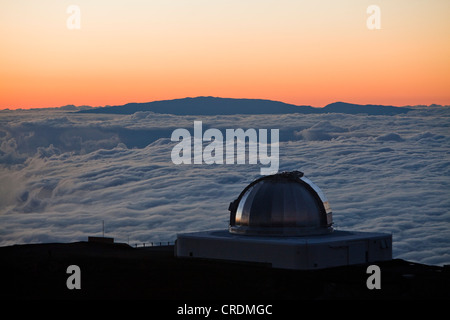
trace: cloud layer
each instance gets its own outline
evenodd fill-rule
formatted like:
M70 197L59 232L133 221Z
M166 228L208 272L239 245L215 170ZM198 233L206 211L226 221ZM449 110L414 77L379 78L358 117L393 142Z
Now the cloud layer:
M179 116L142 112L126 115L77 114L62 110L0 111L0 245L57 241L85 241L89 235L101 235L103 219L106 235L130 244L155 241L173 241L179 232L228 228L228 204L237 197L244 187L259 176L260 165L173 165L170 154L175 142L170 141L171 132L177 128L185 128L192 132L194 120L202 120L205 131L208 127L221 130L241 128L280 129L280 170L301 170L325 192L332 206L335 227L342 230L376 231L393 233L394 257L424 263L442 265L450 262L450 161L449 109L443 108L417 110L394 116L375 116L343 114L307 114L279 115Z

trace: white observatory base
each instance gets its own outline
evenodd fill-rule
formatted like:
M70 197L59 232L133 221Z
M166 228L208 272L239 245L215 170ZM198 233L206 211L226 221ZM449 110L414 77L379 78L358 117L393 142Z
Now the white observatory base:
M332 267L367 263L392 259L392 234L345 231L334 230L331 234L322 235L295 237L269 237L232 234L225 230L178 234L175 251L176 256L181 257L253 262L269 264L274 268L303 270L322 269Z

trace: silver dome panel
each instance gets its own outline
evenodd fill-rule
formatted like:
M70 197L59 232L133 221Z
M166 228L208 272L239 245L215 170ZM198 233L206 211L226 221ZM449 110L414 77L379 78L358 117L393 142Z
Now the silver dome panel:
M232 233L253 235L298 236L306 235L323 234L332 232L332 214L327 200L322 191L299 171L280 173L258 179L245 188L238 198L230 204L230 224L229 231Z

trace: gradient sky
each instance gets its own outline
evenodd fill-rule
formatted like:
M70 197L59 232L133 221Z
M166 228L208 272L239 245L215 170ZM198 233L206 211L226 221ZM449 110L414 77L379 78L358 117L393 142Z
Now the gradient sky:
M57 107L69 104L99 106L198 96L214 96L238 98L260 98L318 107L337 101L395 105L450 104L450 1L446 0L276 0L96 0L41 0L0 0L0 109L11 108ZM373 3L381 8L381 30L369 30L365 24L369 16L365 9ZM68 30L66 22L70 15L66 11L70 4L78 5L81 13L81 29Z

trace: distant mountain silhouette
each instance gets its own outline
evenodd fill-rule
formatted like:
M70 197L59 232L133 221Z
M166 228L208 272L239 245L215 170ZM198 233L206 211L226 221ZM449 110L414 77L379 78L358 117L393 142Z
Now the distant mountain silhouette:
M412 109L401 107L403 108L393 106L375 105L363 105L353 104L341 102L335 102L328 105L322 108L322 112L327 113L337 113L358 114L363 113L371 115L393 115L397 114L406 113Z
M84 106L67 105L66 105L58 108L58 109L66 111L74 111L83 110L92 109L92 107L90 106L82 105Z
M239 99L208 97L198 97L194 98L188 98L169 100L158 101L143 103L130 103L120 106L105 107L82 111L84 113L99 113L122 114L132 114L139 111L151 111L157 113L161 113L179 115L221 115L244 114L275 114L298 113L310 113L315 112L315 108L308 106L298 106L281 102L268 100L256 99Z
M364 113L374 115L391 115L405 113L412 109L406 108L401 108L392 106L372 105L360 105L338 102L330 104L323 108L315 108L311 106L300 106L277 101L258 99L242 99L211 97L195 97L170 100L166 100L143 103L130 103L119 106L110 106L78 111L82 113L131 114L141 111L149 111L157 113L180 115L222 115L245 114L285 114L300 113L304 114L317 113L346 113L355 114Z

